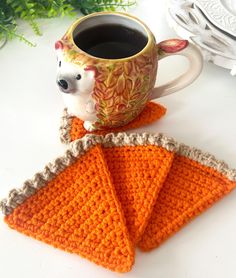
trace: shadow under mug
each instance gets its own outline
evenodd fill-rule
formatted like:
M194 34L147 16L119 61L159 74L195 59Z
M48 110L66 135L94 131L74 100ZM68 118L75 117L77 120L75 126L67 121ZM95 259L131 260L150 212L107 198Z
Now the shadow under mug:
M66 33L55 45L57 53L58 64L57 83L62 94L69 113L79 118L84 121L84 127L89 131L116 127L126 125L140 114L148 101L173 93L191 84L199 75L202 69L203 61L200 51L192 44L185 40L173 39L166 40L156 44L154 36L145 23L131 15L125 13L111 12L101 12L88 15L79 19L73 24L70 27ZM127 40L132 41L132 34L139 34L144 38L145 42L139 50L135 44L136 52L129 56L120 58L111 58L97 57L96 53L92 55L90 51L83 47L86 40L93 41L93 36L100 38L99 43L103 43L102 38L116 42L115 32L95 32L101 27L105 30L106 26L128 30L131 36ZM172 55L181 55L186 57L189 62L189 67L186 72L167 84L155 88L155 83L157 75L158 61ZM134 40L134 44L139 43Z

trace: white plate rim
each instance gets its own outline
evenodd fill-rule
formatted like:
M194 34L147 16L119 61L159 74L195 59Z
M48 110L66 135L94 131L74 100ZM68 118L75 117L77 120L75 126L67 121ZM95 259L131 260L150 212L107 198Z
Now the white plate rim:
M236 16L232 13L230 13L226 7L222 4L221 0L194 0L193 2L196 4L213 24L222 30L232 35L232 36L236 36Z

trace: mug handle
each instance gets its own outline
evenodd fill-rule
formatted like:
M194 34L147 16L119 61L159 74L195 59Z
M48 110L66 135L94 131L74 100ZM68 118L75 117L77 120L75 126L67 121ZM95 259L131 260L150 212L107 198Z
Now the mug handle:
M159 87L155 87L152 91L150 96L150 100L171 94L189 85L198 77L202 70L203 64L203 59L202 55L196 46L192 44L187 40L174 39L170 39L161 42L157 44L158 52L158 61L169 56L176 55L181 55L186 57L189 61L189 67L186 72L175 79Z

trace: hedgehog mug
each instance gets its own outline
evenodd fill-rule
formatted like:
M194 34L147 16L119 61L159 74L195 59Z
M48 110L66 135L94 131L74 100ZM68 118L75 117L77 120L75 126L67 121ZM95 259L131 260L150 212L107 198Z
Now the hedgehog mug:
M100 12L83 17L75 22L68 30L61 40L57 41L55 45L58 62L57 84L62 94L69 114L77 117L84 121L84 128L89 131L116 127L126 125L141 113L147 102L158 97L170 94L185 87L194 81L200 73L202 68L202 57L198 49L186 40L172 39L156 43L154 36L146 25L138 19L126 13L110 12ZM154 88L159 60L171 55L184 55L189 61L189 68L187 72L167 84ZM109 47L100 52L92 52L91 48L102 48L107 42Z

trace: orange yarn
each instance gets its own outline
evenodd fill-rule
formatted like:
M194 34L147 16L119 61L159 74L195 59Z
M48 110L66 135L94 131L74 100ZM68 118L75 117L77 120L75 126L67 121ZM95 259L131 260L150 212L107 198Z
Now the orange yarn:
M143 233L154 206L158 194L164 182L172 164L174 154L161 147L153 146L126 146L124 147L118 147L103 149L104 154L109 170L111 174L118 198L122 206L126 220L126 224L128 228L132 242L137 243Z
M150 250L160 244L184 225L234 188L236 184L215 170L192 160L169 151L163 148L152 145L112 147L106 148L97 145L88 151L15 209L12 213L5 217L5 221L13 228L25 234L67 251L80 254L96 263L115 271L125 272L130 270L134 261L134 245L138 244L143 250Z
M164 184L160 192L149 222L141 240L138 245L143 251L147 251L160 245L165 240L180 229L185 224L208 208L218 200L231 191L235 186L235 182L230 181L220 173L209 167L204 166L188 158L177 155L176 154L172 167Z
M72 117L71 125L70 134L71 141L81 138L88 133L91 133L100 135L104 135L108 133L114 132L115 133L131 129L134 129L153 122L159 119L163 116L164 116L166 112L166 108L165 108L159 104L151 102L149 102L144 109L140 115L128 124L126 125L121 127L104 130L89 132L83 127L83 121L78 118L74 117Z
M5 221L13 228L25 234L67 251L80 254L96 263L115 271L124 272L129 271L134 261L134 248L129 237L120 203L118 201L105 164L100 146L96 146L83 156L60 174L34 195L28 198L23 204L16 208L12 214L6 216Z

